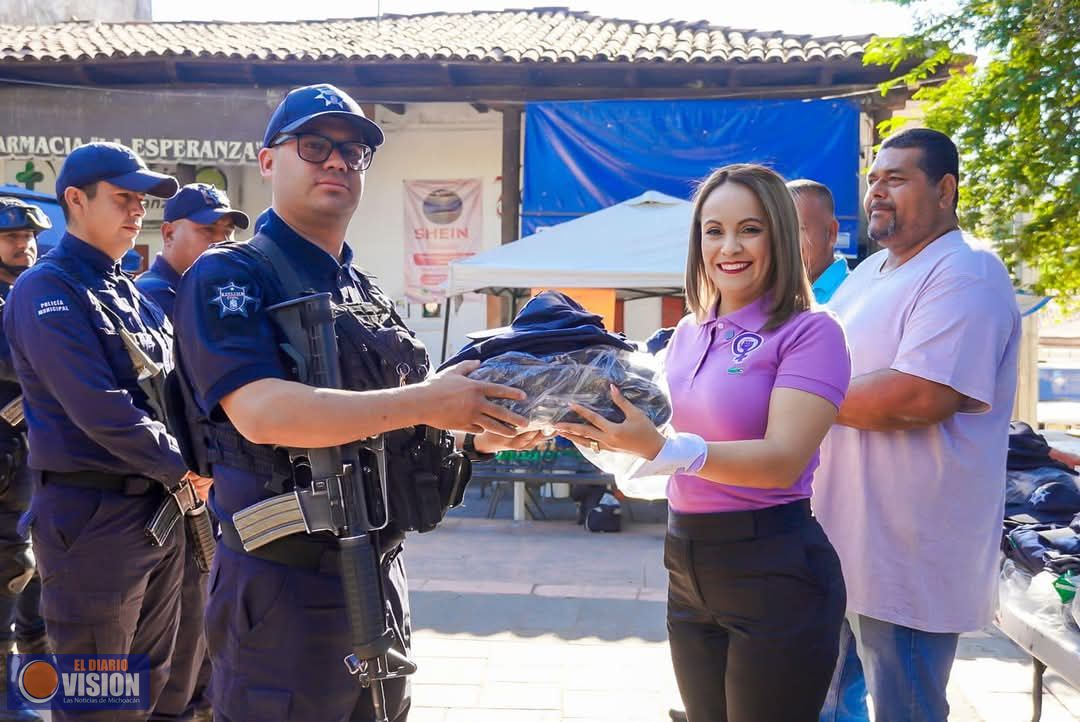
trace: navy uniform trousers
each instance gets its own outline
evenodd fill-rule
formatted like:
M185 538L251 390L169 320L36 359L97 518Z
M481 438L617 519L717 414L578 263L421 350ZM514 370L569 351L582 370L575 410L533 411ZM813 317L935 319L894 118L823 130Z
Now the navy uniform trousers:
M20 592L14 593L8 584L25 574L33 559L30 542L26 530L19 527L20 519L29 506L32 486L29 469L23 464L13 471L10 484L0 494L0 653L9 648L13 640L23 653L28 642L38 642L46 631L40 612L41 579L36 573Z
M150 719L156 722L177 719L183 720L190 718L196 709L201 709L209 703L204 696L211 678L211 666L204 631L204 611L207 601L208 573L199 569L192 554L187 552L184 556L183 578L181 592L179 624L169 678L160 696ZM177 532L184 533L182 520L178 525Z
M212 662L211 696L215 722L368 722L374 718L369 694L347 670L342 660L351 653L344 593L334 554L327 553L319 570L303 569L253 557L220 544L210 576L209 602L206 611L206 631ZM405 570L399 554L382 563L383 581L393 625L408 648L411 634ZM408 678L384 682L386 714L390 722L406 722L410 704Z
M183 560L186 544L182 526L178 525L160 549L151 545L143 529L162 501L164 495L156 488L145 495L131 496L118 492L39 483L34 488L32 539L42 585L42 610L50 643L57 654L145 654L150 662L150 710L154 705L168 678L178 624ZM98 720L113 722L148 719L149 710L84 712L57 709L51 713L55 722Z

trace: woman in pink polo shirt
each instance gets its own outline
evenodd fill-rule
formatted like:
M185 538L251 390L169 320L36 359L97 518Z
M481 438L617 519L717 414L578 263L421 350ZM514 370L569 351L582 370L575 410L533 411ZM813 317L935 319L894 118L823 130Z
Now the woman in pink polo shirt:
M581 444L633 453L647 460L638 475L671 474L668 489L670 511L664 561L669 573L668 625L672 659L689 722L816 722L835 664L846 598L838 557L810 510L811 484L821 442L834 420L849 383L850 361L842 328L829 312L812 307L812 291L800 257L798 214L783 178L767 167L739 164L720 169L704 180L695 197L686 275L686 300L691 313L680 322L668 347L666 371L673 402L673 433L665 438L642 413L611 390L627 418L617 425L581 407L574 407L590 424L562 425L559 431Z

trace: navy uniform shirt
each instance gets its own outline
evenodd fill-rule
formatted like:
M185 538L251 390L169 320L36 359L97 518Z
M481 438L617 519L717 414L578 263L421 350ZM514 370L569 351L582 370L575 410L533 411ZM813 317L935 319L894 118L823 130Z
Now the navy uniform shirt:
M174 320L180 360L204 414L223 414L217 407L223 398L250 383L265 378L291 378L279 354L277 331L265 309L284 299L268 263L250 257L233 244L219 244L206 251L182 277L176 300ZM277 241L308 288L317 292L331 292L335 303L366 300L359 271L352 267L352 250L345 244L340 261L298 234L272 210L262 231ZM229 518L237 511L272 495L265 487L268 477L215 463L210 505L218 518Z
M181 276L164 258L161 254L158 254L148 270L136 279L135 284L144 295L149 297L162 308L168 317L172 319L176 289L179 284Z
M151 417L147 398L138 385L135 371L111 314L100 308L104 304L138 340L141 347L153 361L171 367L171 326L159 308L142 295L113 259L69 233L64 236L56 248L18 278L4 313L4 329L11 347L12 359L24 393L31 468L54 471L93 471L150 477L171 486L187 472L174 438L168 434L164 425Z
M9 387L12 383L17 389L17 379L11 357L10 347L6 335L0 325L0 405L7 403L13 396L8 396ZM9 284L0 282L0 316L1 316L11 289Z
M10 349L6 336L0 326L0 409L20 395L21 391L12 361ZM0 419L0 439L8 439L19 432L4 421ZM11 289L9 284L0 282L0 314L1 314Z

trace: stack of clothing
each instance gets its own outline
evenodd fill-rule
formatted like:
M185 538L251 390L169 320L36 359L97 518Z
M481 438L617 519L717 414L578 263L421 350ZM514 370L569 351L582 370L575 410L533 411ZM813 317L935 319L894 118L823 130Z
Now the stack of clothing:
M522 401L497 400L513 411L529 419L531 428L546 428L558 422L582 423L583 419L569 409L571 403L577 403L614 422L621 422L626 416L612 401L609 388L613 383L629 402L643 411L657 427L670 420L672 412L669 398L654 362L621 335L606 331L600 316L587 311L571 298L562 293L546 291L531 299L517 316L510 327L469 335L473 340L444 364L443 368L467 360L481 360L481 366L470 374L471 378L512 386L526 392L527 398Z
M1003 551L1006 557L1033 576L1047 570L1060 577L1072 574L1080 579L1080 487L1075 470L1049 457L1050 448L1044 438L1023 422L1015 422L1011 425L1007 466L1006 511L1004 526Z

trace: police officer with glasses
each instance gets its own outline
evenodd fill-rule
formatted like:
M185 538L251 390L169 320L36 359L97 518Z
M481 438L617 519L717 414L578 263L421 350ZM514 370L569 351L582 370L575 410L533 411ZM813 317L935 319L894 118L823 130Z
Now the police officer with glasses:
M410 704L407 680L411 627L402 552L403 531L431 529L445 511L448 477L463 470L459 444L475 455L535 444L537 435L516 433L526 420L493 401L523 397L518 390L466 378L476 364L463 364L431 377L426 351L394 311L393 304L356 265L345 235L362 196L369 166L384 134L352 98L334 86L322 84L293 89L271 116L259 156L260 170L272 186L272 203L251 242L216 246L201 256L181 280L175 314L180 371L196 407L192 436L205 438L214 481L210 504L221 524L221 542L211 575L206 627L213 665L212 700L217 722L343 720L405 722ZM364 631L357 626L357 601L366 601L377 628L370 659L363 656ZM349 509L363 506L372 523L357 529ZM297 307L312 314L301 323L289 324ZM368 567L352 563L373 546ZM460 429L476 436L450 436L443 429ZM315 346L333 358L307 353ZM311 369L327 371L318 382Z

